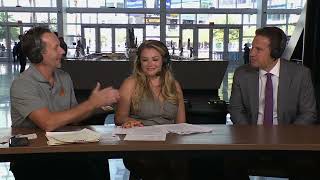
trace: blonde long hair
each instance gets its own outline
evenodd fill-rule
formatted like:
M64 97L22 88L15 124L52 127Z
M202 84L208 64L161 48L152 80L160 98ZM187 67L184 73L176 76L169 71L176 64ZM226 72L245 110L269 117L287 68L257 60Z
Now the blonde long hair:
M167 47L162 42L155 40L145 40L139 47L137 53L137 58L135 62L132 76L135 80L136 84L135 89L132 96L131 103L133 111L135 112L139 111L140 106L140 102L143 97L154 97L151 89L149 84L149 80L142 70L141 65L141 58L140 60L141 52L145 49L152 48L156 50L161 54L162 58L162 66L160 74L159 73L160 79L160 95L166 100L174 104L178 104L178 98L177 91L175 83L175 79L172 72L171 73L170 56Z

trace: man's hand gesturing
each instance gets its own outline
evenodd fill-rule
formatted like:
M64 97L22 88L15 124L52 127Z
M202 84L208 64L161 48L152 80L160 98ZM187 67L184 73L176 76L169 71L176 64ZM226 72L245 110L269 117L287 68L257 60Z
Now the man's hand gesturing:
M95 108L99 108L103 106L110 105L111 105L117 102L119 99L120 98L118 90L111 88L113 87L108 87L103 89L102 90L99 81L96 86L93 90L89 98L89 101L93 104Z

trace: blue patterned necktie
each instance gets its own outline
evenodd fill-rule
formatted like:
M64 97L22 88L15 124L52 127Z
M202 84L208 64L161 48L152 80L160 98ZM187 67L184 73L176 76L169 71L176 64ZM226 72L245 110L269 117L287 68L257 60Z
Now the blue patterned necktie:
M272 126L273 124L273 91L272 78L271 80L272 74L270 73L266 73L267 78L265 90L265 101L264 116L264 120L263 124L268 126Z

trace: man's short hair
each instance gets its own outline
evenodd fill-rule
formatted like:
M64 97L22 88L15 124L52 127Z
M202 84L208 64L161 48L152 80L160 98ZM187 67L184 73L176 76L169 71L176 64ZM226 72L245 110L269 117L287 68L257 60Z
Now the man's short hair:
M41 38L44 33L51 33L51 32L48 28L39 26L29 29L23 36L22 39L22 50L23 52L28 58L32 63L40 63L42 60L42 53L45 48L45 43L41 41L43 40Z
M287 41L287 37L286 35L280 28L276 27L262 27L264 28L260 28L255 31L256 36L258 35L263 36L269 39L270 43L271 54L271 57L276 58L280 58L282 54L285 49Z

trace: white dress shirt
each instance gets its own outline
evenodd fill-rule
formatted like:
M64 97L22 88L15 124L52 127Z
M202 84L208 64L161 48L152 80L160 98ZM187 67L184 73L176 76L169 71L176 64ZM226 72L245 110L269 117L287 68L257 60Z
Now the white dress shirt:
M267 77L266 75L267 71L260 69L259 72L259 104L258 117L257 124L262 126L264 118L265 96L265 89ZM273 67L269 73L273 74L272 75L273 95L273 125L278 125L277 114L277 100L278 90L279 78L280 64L280 60L279 58L277 64Z

